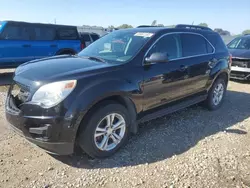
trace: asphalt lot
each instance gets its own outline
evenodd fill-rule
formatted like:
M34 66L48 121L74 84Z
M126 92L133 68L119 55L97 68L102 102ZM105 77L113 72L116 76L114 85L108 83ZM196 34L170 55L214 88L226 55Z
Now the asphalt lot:
M230 81L226 99L221 109L211 112L199 105L196 105L164 117L140 125L139 133L131 138L126 146L113 156L109 158L101 160L94 160L89 158L84 154L78 152L70 156L51 156L39 148L31 144L21 137L15 134L9 127L4 116L4 103L6 92L8 87L0 87L0 187L6 188L11 187L84 187L93 188L100 187L115 188L119 187L124 188L136 187L143 188L190 187L237 187L241 188L250 187L250 138L249 134L250 128L250 83Z

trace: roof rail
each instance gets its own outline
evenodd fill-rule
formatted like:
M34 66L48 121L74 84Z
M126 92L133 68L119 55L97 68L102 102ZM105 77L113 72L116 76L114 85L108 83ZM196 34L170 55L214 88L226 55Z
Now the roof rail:
M179 24L178 25L177 24L175 28L186 29L190 29L205 30L211 31L213 30L207 27L194 25Z
M149 27L158 27L160 26L156 26L146 25L141 25L136 28Z

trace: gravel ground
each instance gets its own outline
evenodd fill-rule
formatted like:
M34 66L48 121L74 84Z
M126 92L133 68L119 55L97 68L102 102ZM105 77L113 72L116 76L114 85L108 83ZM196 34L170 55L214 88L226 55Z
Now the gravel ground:
M244 83L230 82L226 100L221 109L212 113L200 106L194 106L178 112L141 125L139 133L131 138L126 146L113 156L107 159L101 160L94 160L89 158L85 155L77 154L70 156L59 157L52 156L35 146L29 143L9 129L6 121L4 117L4 110L3 108L6 88L0 87L0 187L6 188L10 187L17 188L23 187L40 188L61 187L65 188L70 187L81 187L96 188L100 187L113 188L127 188L136 187L140 188L191 187L227 187L238 188L250 187L250 137L248 131L250 131L250 84Z

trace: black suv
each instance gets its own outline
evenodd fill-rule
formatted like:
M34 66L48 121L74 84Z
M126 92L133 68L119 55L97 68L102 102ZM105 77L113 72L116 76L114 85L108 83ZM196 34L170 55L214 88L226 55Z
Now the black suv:
M139 123L151 120L194 104L204 102L211 111L221 107L226 91L230 70L231 61L229 53L221 37L210 29L196 26L179 25L175 28L145 27L115 31L99 39L83 50L77 55L64 55L28 62L18 67L15 72L12 85L9 90L6 103L6 116L12 127L22 134L30 141L51 153L62 155L71 154L76 144L92 157L107 157L117 151L127 140L129 133L137 133Z

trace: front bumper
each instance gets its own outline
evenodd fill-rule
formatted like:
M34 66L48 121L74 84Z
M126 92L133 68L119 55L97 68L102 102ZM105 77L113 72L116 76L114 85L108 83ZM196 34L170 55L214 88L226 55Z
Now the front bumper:
M25 104L21 106L23 107L17 108L14 103L14 99L12 95L8 95L5 108L6 112L6 118L10 124L13 129L18 133L23 136L29 141L45 150L50 153L60 155L68 155L73 153L74 149L75 134L76 132L71 125L71 121L65 120L64 116L58 116L54 114L51 116L44 116L44 109L36 105Z
M231 66L231 73L230 77L234 79L245 80L250 80L250 68L245 68L241 67Z

